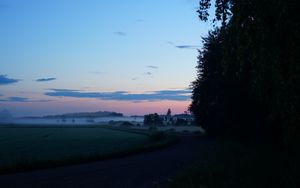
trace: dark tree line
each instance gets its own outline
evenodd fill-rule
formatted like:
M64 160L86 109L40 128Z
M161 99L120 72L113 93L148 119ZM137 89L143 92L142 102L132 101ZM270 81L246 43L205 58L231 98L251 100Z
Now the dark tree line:
M192 84L193 93L190 109L195 116L198 123L204 127L209 134L224 134L239 138L262 141L289 146L300 142L300 99L300 24L299 7L296 0L222 0L216 0L214 3L216 7L214 22L219 22L219 27L214 28L203 41L203 47L200 51L197 69L198 77ZM208 10L212 3L210 0L200 0L199 17L202 21L207 21L209 17Z
M162 123L162 121L160 117L157 113L153 113L155 114L149 114L144 116L144 125L151 126L161 125Z

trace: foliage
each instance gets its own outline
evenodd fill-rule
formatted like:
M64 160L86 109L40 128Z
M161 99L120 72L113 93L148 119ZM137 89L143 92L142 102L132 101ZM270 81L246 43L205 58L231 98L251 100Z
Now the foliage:
M171 109L168 109L166 116L167 114L167 116L171 116Z
M190 107L190 110L194 115L199 125L201 125L210 132L215 132L221 129L216 126L221 124L221 103L222 99L221 92L219 92L222 88L223 81L222 74L222 68L221 64L222 56L222 47L221 45L222 41L219 30L217 30L209 33L207 38L203 38L204 45L198 57L199 60L197 68L197 80L192 83L192 87L193 91L192 96L192 103ZM215 118L217 116L220 118Z
M151 126L161 125L162 124L162 120L161 119L157 113L153 113L155 114L149 114L144 116L144 125Z
M204 127L211 134L225 134L250 140L259 139L275 144L295 147L299 141L300 130L299 126L300 118L299 113L300 99L300 17L298 13L298 5L296 0L287 1L281 0L253 0L249 1L229 0L215 0L216 10L214 21L221 21L220 28L216 28L208 34L208 37L204 38L204 45L200 53L197 69L199 77L192 83L193 93L190 109L195 116L198 123ZM212 2L208 0L200 0L199 18L204 21L208 20L208 10Z

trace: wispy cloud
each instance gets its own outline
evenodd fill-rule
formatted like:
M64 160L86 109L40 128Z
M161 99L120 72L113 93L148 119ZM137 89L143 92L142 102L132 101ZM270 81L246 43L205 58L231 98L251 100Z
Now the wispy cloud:
M172 42L172 41L167 41L168 44L177 48L182 49L198 49L202 47L198 45L177 45Z
M170 41L168 41L166 42L170 45L174 45L174 43Z
M152 65L148 65L147 68L156 69L158 69L160 67Z
M126 33L121 31L117 31L113 33L120 36L126 36L128 34Z
M0 102L24 102L22 103L27 102L49 102L52 100L33 100L28 98L20 97L7 97L9 98L0 99Z
M49 88L51 89L46 89L48 90L58 92L76 92L81 90L66 89L59 89Z
M57 79L55 78L41 78L34 81L40 82L44 82L53 81Z
M137 23L141 23L145 21L144 19L137 19L135 20Z
M176 48L183 49L199 49L200 47L201 46L193 45L179 45L175 46Z
M8 97L10 98L0 99L0 101L5 102L27 102L28 100L28 98L18 97Z
M16 83L20 81L19 79L8 78L7 75L0 75L0 85L6 85Z
M64 97L85 98L91 98L103 100L127 101L135 102L146 101L161 101L165 100L176 101L185 101L190 100L191 91L186 89L182 90L164 90L141 93L135 94L137 93L130 93L126 91L104 92L88 92L72 90L64 89L53 89L50 91L45 93L45 95L49 96L58 97Z

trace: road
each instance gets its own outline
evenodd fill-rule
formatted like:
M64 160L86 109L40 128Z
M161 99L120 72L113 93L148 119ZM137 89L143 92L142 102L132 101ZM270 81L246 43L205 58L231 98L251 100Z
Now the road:
M207 142L207 140L196 136L184 136L179 143L159 150L125 157L83 164L34 171L30 172L19 173L0 176L0 188L14 188L18 187L27 188L93 188L141 188L160 187L164 185L186 166L191 164L197 155L201 150L201 146Z

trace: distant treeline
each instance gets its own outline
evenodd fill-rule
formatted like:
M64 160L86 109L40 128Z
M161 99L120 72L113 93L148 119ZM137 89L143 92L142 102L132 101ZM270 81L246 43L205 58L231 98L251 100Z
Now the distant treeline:
M192 84L193 93L190 109L199 124L205 128L209 134L229 135L235 138L261 142L271 143L275 145L289 146L296 145L300 140L300 67L300 25L299 6L297 0L253 0L249 1L231 0L215 0L216 11L214 18L215 27L203 40L203 47L198 58L197 73L197 78ZM212 3L210 0L200 0L199 16L201 20L206 21L210 19L208 11Z
M91 118L108 117L121 117L124 115L121 113L113 112L103 111L99 111L97 112L86 112L74 113L70 113L59 115L53 115L43 116L43 118Z

